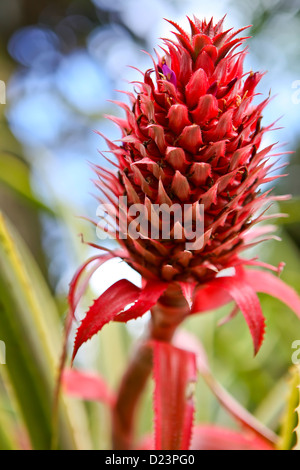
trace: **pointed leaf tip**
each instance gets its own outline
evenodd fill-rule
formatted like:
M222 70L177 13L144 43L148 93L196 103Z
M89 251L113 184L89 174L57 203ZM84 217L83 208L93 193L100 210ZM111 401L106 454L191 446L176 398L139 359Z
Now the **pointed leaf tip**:
M202 312L208 310L218 308L230 302L233 299L243 314L247 323L253 340L254 348L254 354L257 354L263 342L265 331L265 321L258 298L255 291L244 278L240 272L238 275L227 277L218 277L208 284L203 288L196 291L194 303L192 309L192 313Z
M114 321L121 322L126 322L130 320L135 319L139 317L149 310L156 304L158 300L163 294L168 287L168 283L157 281L148 280L142 288L139 297L137 301L134 305L124 312L119 314L115 317Z
M136 301L139 297L140 289L129 281L124 279L115 283L96 299L89 309L85 317L82 321L77 331L74 346L72 361L73 362L78 350L81 345L101 330L104 325L111 321L130 304Z
M180 282L180 286L183 294L191 310L192 307L194 295L194 293L196 286L196 282Z
M232 276L234 277L223 279L219 278L218 280L220 284L229 294L236 303L243 314L247 323L253 340L254 350L254 354L256 356L263 342L265 331L265 320L261 308L259 300L255 292L251 286L237 276Z
M141 290L137 286L124 279L117 282L108 289L97 299L94 302L79 326L75 340L72 363L80 346L102 329L103 326L111 321L121 322L125 323L131 320L139 317L152 308L167 288L169 283L148 280ZM126 310L124 309L133 302L133 305Z
M117 250L114 252L106 253L104 254L96 255L88 259L85 263L81 265L75 273L71 281L69 289L68 297L68 301L70 308L70 313L74 318L75 311L80 300L84 294L87 288L90 279L97 269L103 264L107 261L116 257L124 257L126 254L126 252L121 250ZM93 263L93 266L87 274L86 272L87 268ZM84 273L86 275L84 278Z

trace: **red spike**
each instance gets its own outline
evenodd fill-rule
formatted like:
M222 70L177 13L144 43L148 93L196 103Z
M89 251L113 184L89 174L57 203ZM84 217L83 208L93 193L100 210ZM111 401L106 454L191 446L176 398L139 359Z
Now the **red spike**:
M188 15L187 18L189 22L191 29L191 34L194 35L198 34L199 33L199 29L197 28L195 24L189 17Z
M175 22L171 20L169 20L165 18L163 19L166 21L176 28L182 37L183 37L187 40L189 41L190 39L187 33Z

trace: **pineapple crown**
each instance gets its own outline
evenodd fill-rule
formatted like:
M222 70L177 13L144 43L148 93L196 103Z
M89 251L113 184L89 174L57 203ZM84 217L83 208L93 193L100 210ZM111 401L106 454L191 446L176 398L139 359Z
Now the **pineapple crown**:
M213 278L223 269L237 265L239 252L248 247L244 235L254 224L264 219L263 215L253 217L261 206L274 199L266 192L261 195L259 186L273 179L266 176L274 164L268 164L272 145L258 152L264 132L271 130L272 126L261 128L262 112L269 98L256 105L253 104L255 89L263 74L258 72L245 74L242 69L246 50L234 52L247 38L235 37L245 29L222 31L224 19L216 23L189 19L191 30L190 36L174 22L168 21L179 31L174 33L178 41L164 39L163 56L157 54L157 61L153 60L153 68L143 73L143 82L135 82L137 89L135 94L128 93L131 103L131 108L123 103L115 102L125 110L126 119L107 116L119 126L122 133L121 146L107 140L111 151L117 159L118 174L112 173L101 167L94 168L100 179L95 184L113 202L117 223L127 218L127 227L133 218L114 201L126 194L127 201L125 209L137 204L144 206L144 221L155 224L152 216L160 205L171 208L190 205L186 214L192 231L199 219L199 205L204 210L201 241L193 250L186 249L187 233L180 225L180 220L171 214L171 228L168 239L161 236L155 238L145 230L140 237L133 237L129 230L126 237L118 237L121 243L129 253L128 263L145 277L167 281L178 280L204 283ZM157 230L163 232L164 221L156 217Z

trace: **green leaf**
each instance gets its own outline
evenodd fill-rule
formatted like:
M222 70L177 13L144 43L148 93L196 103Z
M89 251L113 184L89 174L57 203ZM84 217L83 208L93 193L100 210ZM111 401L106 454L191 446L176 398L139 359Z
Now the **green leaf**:
M288 218L281 218L277 219L277 224L284 225L288 225L294 223L299 223L300 221L300 198L296 197L294 197L290 200L284 201L279 202L278 204L281 212L284 213L288 214Z
M296 367L297 371L296 373L295 371L295 375L297 375L297 383L296 387L297 389L298 405L296 409L297 419L297 425L295 429L295 430L297 441L296 445L293 448L293 450L300 450L300 366Z
M300 450L300 420L299 422L300 412L300 367L296 366L291 370L291 374L289 384L289 392L285 414L284 414L282 423L281 432L281 436L279 444L279 450Z
M20 197L32 205L53 215L53 213L51 209L40 201L33 193L30 182L30 168L27 163L20 157L12 153L0 151L0 183L3 183L15 192Z
M0 431L0 450L17 450L18 446L14 423L12 418L5 408L1 404L0 409L0 424L1 422Z
M62 342L62 335L59 317L54 301L30 253L16 232L0 212L0 340L5 341L6 351L6 364L0 366L0 373L12 394L17 409L20 413L27 428L33 449L49 449L51 445L52 431L52 406L53 394ZM58 443L60 449L90 448L90 442L85 413L80 404L63 397L59 411L59 428Z

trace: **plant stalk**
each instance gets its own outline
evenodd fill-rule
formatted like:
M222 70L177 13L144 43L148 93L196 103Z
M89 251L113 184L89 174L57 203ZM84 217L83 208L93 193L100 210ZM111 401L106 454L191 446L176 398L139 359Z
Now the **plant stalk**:
M151 343L156 340L160 341L171 342L177 328L182 322L189 312L189 308L187 302L182 293L179 285L171 284L151 311L151 318L145 336L140 342L133 354L130 360L127 368L122 378L113 412L113 428L112 437L114 450L129 450L133 448L134 434L134 427L137 408L143 391L152 370L153 358L153 347Z

